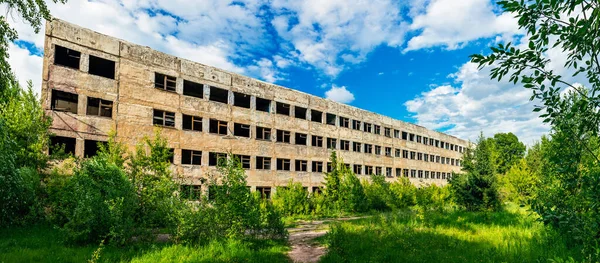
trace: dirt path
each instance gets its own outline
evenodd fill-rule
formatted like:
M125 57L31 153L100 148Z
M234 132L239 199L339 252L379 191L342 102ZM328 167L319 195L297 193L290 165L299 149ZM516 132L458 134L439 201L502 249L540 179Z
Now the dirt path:
M287 253L293 262L316 262L327 252L326 248L317 243L315 239L326 234L329 228L328 222L337 221L344 221L360 219L365 217L351 217L347 218L342 218L311 221L298 221L296 227L288 229L289 235L289 242L291 246L291 251Z

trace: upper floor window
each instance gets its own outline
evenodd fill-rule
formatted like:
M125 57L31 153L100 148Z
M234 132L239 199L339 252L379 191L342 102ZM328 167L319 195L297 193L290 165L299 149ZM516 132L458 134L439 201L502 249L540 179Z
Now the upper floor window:
M363 130L366 132L371 133L372 131L372 124L370 123L365 123L367 122L363 123Z
M197 165L201 165L202 156L202 152L200 151L192 150L182 149L181 162L181 164Z
M101 76L106 78L113 79L115 78L115 63L114 61L90 55L89 58L89 66L88 73L94 75Z
M301 119L306 119L307 117L307 109L302 107L295 106L294 113L295 117Z
M172 76L165 75L157 72L155 72L155 88L172 92L176 92L176 78Z
M337 139L333 138L327 138L327 148L330 149L337 149Z
M322 123L322 118L323 112L315 110L311 110L311 121L315 122Z
M380 135L381 133L381 126L377 125L374 125L374 133Z
M98 116L107 117L111 118L112 116L113 102L111 101L101 99L97 98L88 97L87 110L87 115L91 115Z
M249 138L250 136L250 125L242 124L238 123L234 123L234 131L233 131L235 136L239 136Z
M317 147L323 147L323 137L319 136L312 135L312 144L310 145Z
M336 120L337 116L333 114L329 113L327 113L326 116L326 123L330 125L334 125L335 127L336 123Z
M57 45L55 45L54 64L57 65L63 66L75 69L79 69L80 67L80 60L81 52L77 51Z
M251 96L246 94L235 92L234 93L234 100L233 105L236 106L249 109L251 106L250 100Z
M169 127L175 127L175 113L173 112L166 111L154 109L153 112L153 124L155 125Z
M384 129L384 135L387 137L391 137L391 129L386 127Z
M78 110L78 96L77 94L60 91L56 90L52 90L52 94L51 109L57 111L63 111L72 113L77 114Z
M182 128L183 130L202 131L202 118L200 117L188 115L183 114L183 119L182 117L183 123Z
M289 116L290 114L290 105L285 103L280 102L276 102L276 113L278 114L285 115Z
M256 139L259 140L271 140L271 128L256 126Z
M199 83L194 82L187 80L183 79L183 95L195 97L199 98L203 98L204 92L204 85Z
M290 143L290 140L291 134L289 131L281 130L277 130L277 142Z
M228 134L228 130L227 123L228 122L214 119L210 119L209 126L209 132L215 134L223 135L227 135Z
M270 109L271 101L269 100L257 97L256 98L256 109L257 111L270 112Z
M226 104L228 104L229 91L225 89L217 88L218 87L211 86L210 89L210 93L209 100Z
M350 128L349 127L349 119L345 117L341 117L341 116L339 117L340 123L340 127Z
M355 130L360 130L361 128L361 122L357 120L352 120L352 128Z

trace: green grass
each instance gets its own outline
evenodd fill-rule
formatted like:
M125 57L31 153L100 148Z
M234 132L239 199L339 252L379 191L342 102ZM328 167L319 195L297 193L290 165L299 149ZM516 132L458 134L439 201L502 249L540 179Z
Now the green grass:
M571 256L578 259L577 248L569 249L563 239L517 207L511 206L505 211L490 213L474 213L458 211L448 212L402 212L388 213L373 217L335 225L330 233L320 240L330 245L330 252L322 258L321 262L544 262L557 257L565 258Z
M284 242L264 241L243 242L239 241L224 241L222 242L214 242L204 247L190 247L182 245L166 244L140 244L123 247L105 246L101 252L99 262L228 262L289 262L285 254L288 248ZM98 247L93 245L85 246L70 246L61 242L62 238L59 231L47 226L36 226L6 229L0 229L0 262L87 262Z

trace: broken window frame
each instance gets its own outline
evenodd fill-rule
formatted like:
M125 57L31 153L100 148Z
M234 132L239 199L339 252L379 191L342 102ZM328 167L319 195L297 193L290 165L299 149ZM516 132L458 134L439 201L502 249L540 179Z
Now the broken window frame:
M395 157L397 158L401 158L401 149L395 149Z
M364 122L363 125L363 131L366 132L371 133L372 131L372 125L373 124L369 123Z
M254 169L263 170L271 170L271 164L272 158L270 157L260 156L256 156L256 168Z
M211 119L213 118L209 119L209 133L214 134L225 136L228 135L228 123L229 122L216 119Z
M374 125L374 132L372 133L379 135L381 135L381 126L379 125Z
M251 169L251 156L247 155L243 155L235 154L232 156L237 159L240 163L243 169Z
M258 111L270 113L271 111L271 100L265 99L259 97L255 97L255 107L256 111Z
M327 148L330 149L336 150L337 148L337 139L335 138L327 138Z
M373 145L371 144L365 144L364 154L365 153L367 153L372 154L373 152Z
M375 153L376 155L380 155L382 154L381 150L381 146L377 145L375 145Z
M157 89L166 91L171 92L176 92L176 79L178 78L168 75L157 72L155 72L155 74L154 87Z
M346 140L340 140L340 150L349 151L350 151L350 141Z
M390 138L391 138L391 128L387 127L384 127L384 136Z
M295 133L295 145L302 145L307 146L308 144L308 135L303 133Z
M112 118L113 106L113 102L108 100L100 99L101 98L88 97L87 100L86 115L91 116L96 116L101 117ZM93 111L97 111L94 115Z
M349 128L350 123L350 119L345 117L340 116L339 119L340 123L340 127Z
M373 175L373 166L366 165L365 168L365 175Z
M202 117L184 114L182 114L182 130L203 132L202 131L203 125L203 121ZM189 123L190 126L186 125Z
M390 167L386 167L385 172L385 176L388 177L393 177L392 170L392 168Z
M180 187L179 191L179 195L182 199L187 200L196 200L194 201L200 200L202 195L201 186L199 185L187 185L181 184Z
M79 95L75 93L72 93L53 89L52 92L51 105L51 109L55 111L70 112L74 114L78 114L78 103ZM57 104L64 104L70 107L62 108L57 107Z
M290 144L291 142L291 132L286 130L281 130L277 129L276 132L277 132L276 137L276 142L281 143L285 143Z
M201 165L202 163L202 151L187 149L182 149L181 152L181 158L180 160L182 165Z
M271 135L272 133L272 129L270 128L258 126L256 126L256 140L258 140L271 141L272 137Z
M404 131L402 131L402 135L401 136L402 140L408 140L408 132Z
M337 126L337 116L335 114L327 113L326 114L326 124L330 125Z
M175 113L173 112L163 110L153 109L153 124L154 126L158 126L170 128L174 128L175 126Z
M227 160L227 155L226 153L214 152L209 152L209 166L218 166L222 164L225 164Z
M294 166L295 171L300 172L307 172L308 170L308 161L306 160L295 160L295 168Z
M320 173L323 172L323 162L321 161L312 161L311 171L314 172Z
M258 187L257 185L256 190L256 191L260 193L261 199L270 199L271 197L271 187Z
M375 175L384 175L382 174L383 170L382 167L378 166L376 166L375 169Z
M316 147L323 147L323 137L321 136L312 135L311 138L311 146Z
M399 138L400 136L400 130L394 129L394 138Z
M355 130L361 130L361 121L357 120L352 120L352 129Z
M362 150L362 144L359 142L353 142L352 145L352 151L355 152L361 152Z
M390 147L385 147L385 156L390 157L392 157L392 148Z
M358 164L354 164L353 167L353 173L357 175L361 175L362 173L362 165Z
M277 158L277 165L276 169L279 171L290 171L291 169L291 161L290 159L282 158Z
M99 144L103 144L105 146L109 143L105 141L88 140L84 140L84 158L88 158L96 156L100 148ZM89 148L93 148L93 154L92 151L91 153Z

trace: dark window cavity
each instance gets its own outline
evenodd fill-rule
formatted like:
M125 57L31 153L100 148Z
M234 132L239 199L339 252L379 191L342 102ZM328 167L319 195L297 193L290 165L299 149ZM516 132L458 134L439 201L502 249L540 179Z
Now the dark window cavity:
M78 100L78 96L79 95L75 94L56 90L52 90L52 94L51 109L57 111L63 111L72 113L77 114Z
M271 157L267 157L257 156L256 159L256 169L269 170L271 169Z
M270 107L271 101L269 100L257 97L256 98L256 109L257 111L270 112Z
M312 144L310 145L317 147L323 147L323 137L319 136L312 135Z
M154 109L153 112L153 124L155 125L169 127L174 127L175 125L175 113L171 112Z
M315 122L322 123L322 118L323 112L314 110L311 110L311 121Z
M84 143L84 156L85 158L89 158L97 155L98 152L100 148L100 144L104 145L105 147L107 144L107 142L91 140L85 140Z
M213 152L209 152L209 166L215 166L220 165L225 163L227 158L227 154L223 153Z
M250 102L251 96L246 94L235 92L234 93L234 106L236 106L244 108L250 108Z
M228 102L228 94L229 94L228 90L219 88L212 86L210 88L210 95L209 100L213 101L227 104Z
M285 103L277 102L276 103L276 113L278 114L285 115L289 116L290 114L290 105Z
M277 142L290 143L290 140L291 134L289 131L281 130L277 130Z
M205 85L187 80L183 80L183 95L185 95L199 98L203 98L204 93L203 86Z
M278 158L277 161L277 170L288 171L290 171L290 159L284 159Z
M250 125L235 123L234 124L234 135L237 136L250 138Z
M167 91L174 92L176 91L176 77L166 75L156 72L155 73L155 88Z
M202 152L194 150L182 149L181 162L181 164L192 165L201 165L202 156Z
M330 149L337 149L337 139L333 138L327 138L327 148Z
M111 101L101 99L97 98L88 97L87 106L87 115L99 116L103 117L107 117L111 118L112 116L113 102Z
M258 126L256 126L256 139L259 140L271 140L271 128L267 128Z
M218 120L214 119L210 119L209 128L209 132L215 134L223 135L227 135L228 133L227 122L225 121Z
M50 148L50 154L58 153L60 149L64 149L64 153L75 155L75 151L76 139L74 138L58 136L54 136L50 138L51 147Z
M55 44L55 49L54 64L57 65L63 66L75 69L79 69L80 65L80 60L81 52L77 51L60 46L56 45Z
M298 145L307 145L307 134L297 133L295 135L295 144Z
M198 131L202 132L202 125L203 121L201 117L188 115L183 114L183 119L182 117L183 122L182 129L185 130Z
M88 73L90 74L99 76L111 79L115 79L115 62L111 60L109 60L91 55L89 57L89 69Z
M308 171L308 167L307 166L308 162L305 160L296 160L295 163L295 171L299 171L304 172Z
M307 117L307 109L305 108L296 106L294 114L296 118L302 119L306 119Z
M330 125L334 125L335 127L336 123L336 115L328 113L326 115L326 123Z
M312 164L312 172L323 172L323 162L319 161L313 161Z
M251 167L251 157L247 155L234 155L234 159L235 157L240 163L243 169L250 169Z

